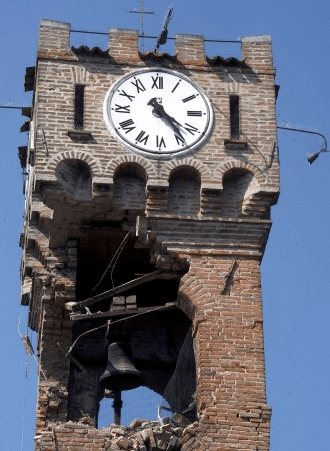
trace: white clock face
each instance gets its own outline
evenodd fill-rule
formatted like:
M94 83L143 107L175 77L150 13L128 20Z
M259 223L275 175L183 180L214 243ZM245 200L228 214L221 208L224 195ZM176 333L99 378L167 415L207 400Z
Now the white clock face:
M194 83L187 77L175 71L157 68L149 68L136 71L121 78L111 87L106 96L104 103L104 117L111 134L124 145L139 154L152 158L167 159L182 155L201 147L208 138L213 126L213 113L211 105L207 97L198 85Z

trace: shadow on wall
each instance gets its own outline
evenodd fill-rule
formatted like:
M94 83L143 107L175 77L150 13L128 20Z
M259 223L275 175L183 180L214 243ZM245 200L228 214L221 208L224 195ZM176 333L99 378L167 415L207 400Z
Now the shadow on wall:
M76 159L69 159L60 162L56 169L56 176L67 196L73 199L84 201L92 200L92 179L89 166L83 161Z
M200 210L200 200L201 178L199 172L194 168L187 166L182 166L172 171L169 180L168 205L168 213L179 215L197 215Z
M125 163L118 167L114 175L114 201L117 207L126 210L144 210L146 205L146 186L147 178L144 170L138 163Z

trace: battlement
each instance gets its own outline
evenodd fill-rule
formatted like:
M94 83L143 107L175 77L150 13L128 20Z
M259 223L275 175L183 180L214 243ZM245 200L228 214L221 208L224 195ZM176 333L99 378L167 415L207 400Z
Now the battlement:
M78 56L70 49L70 38L71 26L69 23L47 20L40 20L38 48L38 57L69 60L76 60ZM109 28L108 37L108 47L107 52L110 57L118 63L125 63L138 64L141 60L141 55L138 49L138 42L139 34L137 30L129 30L125 29ZM252 36L243 38L241 43L242 59L246 65L246 67L258 72L264 70L273 70L271 38L266 35L264 36ZM202 66L206 67L210 66L210 61L205 54L205 44L204 37L199 35L193 35L177 34L175 38L175 56L178 62L185 65L198 66Z

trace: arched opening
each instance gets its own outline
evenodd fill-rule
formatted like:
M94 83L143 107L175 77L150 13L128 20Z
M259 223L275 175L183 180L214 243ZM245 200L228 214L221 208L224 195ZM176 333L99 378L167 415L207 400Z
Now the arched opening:
M90 169L88 165L84 162L78 159L69 159L60 162L56 169L56 176L63 188L67 196L73 199L78 200L92 200L92 179Z
M237 168L233 168L225 173L223 177L223 188L222 211L222 216L229 217L237 217L242 215L243 211L244 203L248 195L254 177L253 173L245 169Z
M200 194L201 180L200 173L195 168L188 166L182 166L172 171L169 180L168 207L168 213L185 216L196 215L200 212Z
M185 270L165 273L159 272L150 261L150 250L146 248L136 247L136 237L121 230L119 226L109 225L92 229L87 225L81 229L78 252L76 301L80 302L103 293L108 292L101 299L89 304L75 315L72 336L75 345L71 355L82 367L78 367L72 362L70 372L70 396L68 402L69 419L73 421L87 421L92 425L102 424L102 410L110 411L111 418L104 420L113 422L113 399L103 399L117 391L123 400L123 415L132 402L124 400L137 388L145 387L167 400L172 407L175 401L180 400L179 404L175 406L177 413L190 414L195 392L195 365L194 354L189 352L192 348L191 317L178 303L178 291L181 278ZM122 383L121 374L112 372L111 368L118 361L125 362L125 370L129 376L135 377L136 373L130 369L132 364L138 372L136 385L128 388ZM120 347L122 343L129 346L128 359L119 360L109 349L114 345ZM191 337L187 349L185 345L186 337ZM188 358L190 367L182 365ZM195 406L192 406L193 421L195 417ZM132 409L132 416L141 416ZM122 249L117 260L116 257L118 249ZM149 405L156 405L151 398ZM107 370L109 375L106 385L103 381L108 377ZM191 376L191 381L188 386L187 381Z
M146 175L144 170L138 163L125 163L118 167L114 175L114 201L116 206L124 210L144 210L146 203Z
M159 415L164 416L164 407L169 409L169 406L165 399L160 395L147 387L142 386L133 390L122 392L122 403L121 418L120 425L129 426L135 419L153 421L157 420ZM107 427L111 424L115 423L114 404L114 398L111 396L106 396L101 400L98 415L98 428Z

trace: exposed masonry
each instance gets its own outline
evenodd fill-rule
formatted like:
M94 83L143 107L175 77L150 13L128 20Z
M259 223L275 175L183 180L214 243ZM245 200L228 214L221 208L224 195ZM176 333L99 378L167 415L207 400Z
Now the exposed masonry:
M22 304L29 306L29 327L38 332L39 373L35 450L139 450L143 451L210 450L269 451L270 408L266 403L260 265L271 224L270 207L277 201L279 182L275 107L275 90L271 43L268 35L242 39L242 60L205 57L203 36L177 35L175 56L138 52L136 31L109 29L109 50L69 47L70 24L41 20L36 68L28 68L25 87L35 93L28 148L20 148L20 159L27 169L25 221L20 243L23 249L22 270ZM136 69L156 66L170 68L187 75L201 87L211 101L215 116L214 128L208 142L199 151L171 160L151 160L128 151L110 135L103 118L103 102L107 91L118 78ZM98 382L106 366L106 347L118 336L128 338L143 385L166 397L176 412L166 424L138 420L129 427L112 425L103 429L97 428L99 402L105 394ZM75 85L84 85L83 129L75 129ZM239 137L231 137L230 97L239 96ZM79 303L110 290L111 295L81 309ZM149 282L125 289L125 285L146 274L151 275ZM105 272L113 258L115 263Z

